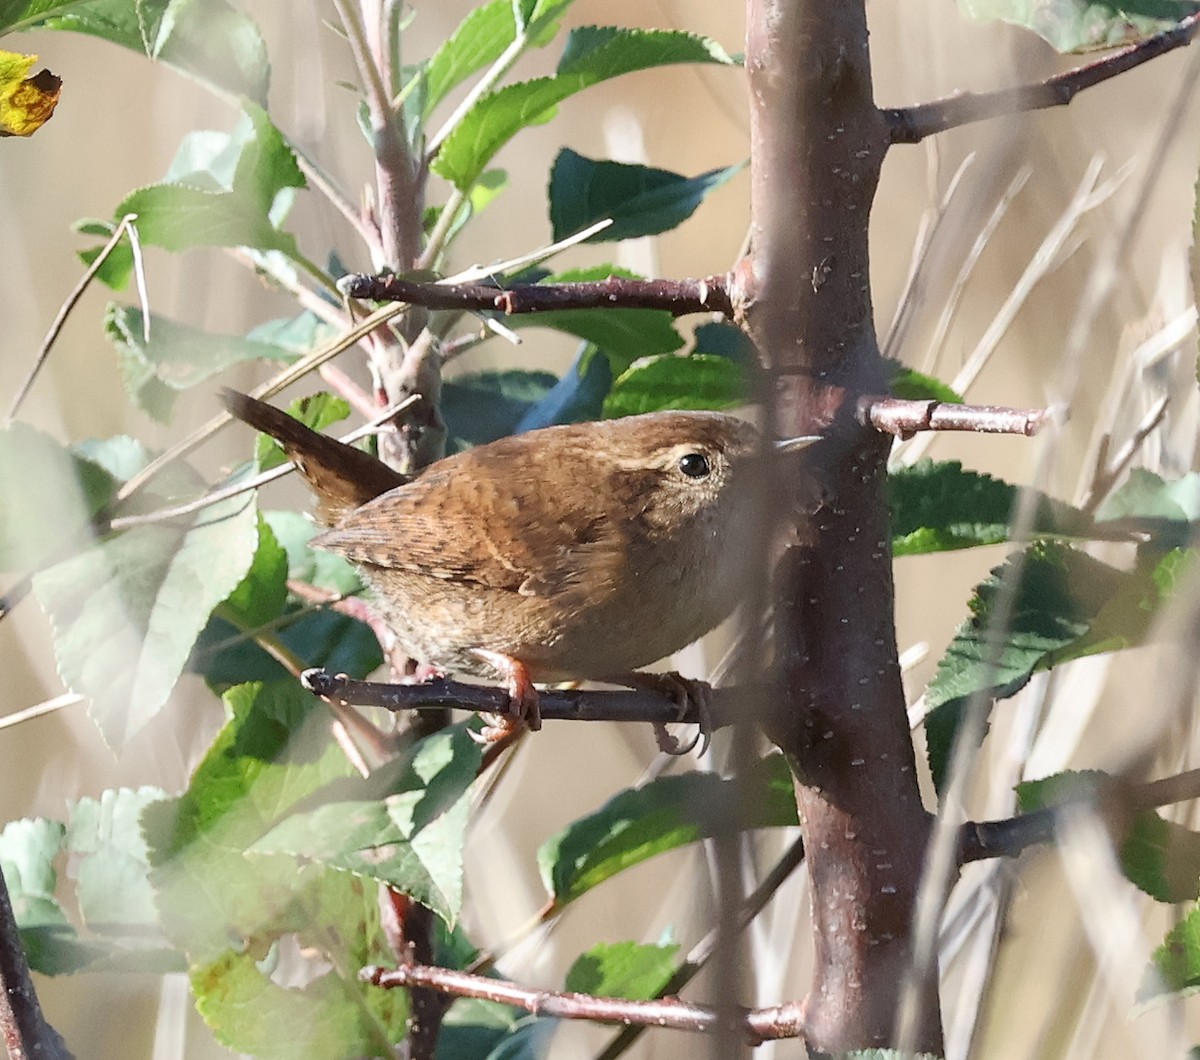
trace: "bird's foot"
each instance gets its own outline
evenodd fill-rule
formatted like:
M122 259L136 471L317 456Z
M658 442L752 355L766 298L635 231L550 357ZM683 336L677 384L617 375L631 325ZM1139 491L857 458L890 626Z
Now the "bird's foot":
M478 742L489 744L515 736L524 729L538 731L542 727L538 694L525 665L520 661L504 654L483 649L473 649L473 653L504 676L507 684L510 701L510 712L502 715L487 715L487 723L478 735Z
M711 688L707 683L685 678L677 672L655 673L636 671L619 677L614 682L653 692L675 701L678 706L677 720L682 721L688 716L690 706L694 705L698 721L696 736L685 746L660 723L653 724L657 747L663 753L674 756L686 755L700 746L699 754L703 754L708 745L712 728L711 702L710 698Z

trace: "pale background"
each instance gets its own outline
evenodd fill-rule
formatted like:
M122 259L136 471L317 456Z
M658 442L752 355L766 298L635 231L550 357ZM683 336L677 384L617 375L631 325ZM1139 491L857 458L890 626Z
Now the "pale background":
M1039 405L1068 396L1072 373L1060 360L1084 282L1147 183L1145 221L1087 344L1069 426L1056 442L952 437L934 441L932 455L1028 482L1045 447L1054 446L1045 484L1055 494L1073 500L1105 395L1123 357L1191 306L1187 267L1199 131L1193 106L1172 137L1160 168L1147 175L1148 160L1194 55L1179 51L1054 111L959 130L939 138L939 160L925 147L897 147L885 168L873 221L875 306L881 335L894 317L922 219L969 152L977 153L936 235L900 356L918 367L960 265L1009 181L1027 163L1030 177L987 246L947 338L940 375L949 380L971 350L1064 210L1094 155L1106 159L1101 181L1132 165L1122 189L1083 221L1069 241L1078 251L1033 290L969 396L979 402ZM5 47L34 52L65 81L54 121L29 141L0 142L0 230L5 264L0 292L0 401L6 408L60 302L79 275L77 217L108 217L129 189L161 178L183 133L193 128L229 129L234 115L185 78L89 38L44 33L8 38ZM1192 1041L1168 1009L1130 1019L1131 986L1169 921L1157 910L1141 928L1142 905L1119 884L1103 908L1078 898L1056 855L1024 858L980 1057L1175 1055ZM510 187L457 250L456 264L497 260L548 241L544 194L550 162L560 145L693 174L745 158L748 131L742 74L727 69L677 67L611 81L564 104L556 121L521 134L496 161L510 171ZM531 855L541 839L637 779L654 752L646 731L551 726L533 741L470 840L469 921L480 943L495 943L519 927L544 900ZM219 721L219 709L199 683L189 678L161 717L115 760L80 706L0 733L0 821L33 814L62 815L66 800L117 785L155 784L177 791ZM1189 764L1193 735L1188 719L1163 716L1174 673L1171 653L1142 652L1073 670L1026 770L1033 777L1071 765L1119 767L1136 756L1159 774ZM1026 33L965 22L947 0L878 0L870 7L877 101L888 106L1034 79L1070 65ZM266 35L273 62L272 115L353 192L369 174L368 153L353 120L351 96L333 82L354 77L343 42L319 22L334 17L332 5L259 0L248 5ZM512 954L502 970L519 981L554 987L578 952L596 940L655 940L670 926L687 948L705 925L706 873L697 854L685 853L644 865L582 900L557 931ZM96 288L83 297L21 415L66 441L129 432L160 446L212 414L210 388L182 400L171 429L152 424L127 403L99 320L108 292ZM48 1015L80 1057L225 1056L171 986L138 976L38 980ZM215 250L178 257L149 251L149 288L155 312L222 330L243 330L290 308ZM963 612L970 589L1004 553L993 548L897 564L901 647L930 646L907 678L915 700ZM746 233L748 180L745 172L711 197L680 231L629 251L625 262L668 276L705 275L730 266ZM1155 376L1117 385L1126 432L1163 388L1176 390L1169 445L1147 445L1147 465L1180 471L1192 466L1195 440L1194 337L1184 321L1181 352ZM21 709L59 692L45 620L30 598L0 628L5 688L0 715ZM740 4L578 1L567 25L619 23L695 29L740 52L745 28ZM774 955L752 1000L765 1005L803 993L806 927L792 919L806 905L798 879L761 925ZM351 268L369 265L332 212L309 196L293 216L302 247L316 254L333 242ZM1030 756L1022 727L1037 704L999 708L986 766L1001 771ZM469 7L464 2L416 3L409 54L427 54ZM572 353L569 342L549 337L495 355L531 367L562 368ZM1095 955L1080 925L1102 917L1120 943L1108 979L1095 979ZM694 1038L648 1035L634 1055L663 1058L696 1052ZM553 1056L584 1056L609 1033L573 1028L557 1037ZM227 432L200 459L210 472L245 452L245 433ZM946 997L948 1026L971 989L955 970ZM554 47L525 59L519 77L549 72ZM278 488L265 503L303 505L302 493ZM612 260L612 248L580 251L574 261ZM760 1056L798 1056L795 1043L762 1049ZM693 652L683 663L702 673L703 658ZM1106 883L1107 866L1097 860L1093 878ZM972 811L1008 812L979 800ZM491 363L482 353L459 370ZM1091 719L1086 739L1072 730Z

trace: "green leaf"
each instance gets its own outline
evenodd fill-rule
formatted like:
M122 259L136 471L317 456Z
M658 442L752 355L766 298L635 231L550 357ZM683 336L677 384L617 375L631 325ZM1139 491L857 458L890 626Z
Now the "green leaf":
M291 680L271 684L251 683L232 688L223 696L231 717L206 754L182 797L150 805L142 816L164 929L196 963L215 959L237 940L249 941L277 931L303 908L310 887L319 885L325 871L313 866L298 865L292 857L248 857L245 850L303 799L336 778L348 776L352 768L329 735L327 708Z
M931 768L939 790L945 778L950 751L964 708L974 694L989 701L1009 697L1025 686L1034 673L1097 652L1133 646L1144 641L1154 616L1191 557L1179 552L1147 558L1134 571L1122 572L1073 549L1049 543L1038 543L994 570L970 601L972 617L959 628L926 692L928 749ZM993 628L1003 582L1018 565L1021 571L1005 630Z
M548 327L573 335L602 349L609 360L614 376L624 371L638 358L673 352L685 345L669 312L661 310L633 309L575 309L571 310L552 310L530 314L520 314L504 319L508 325L516 330L532 327ZM635 272L607 265L570 270L544 277L540 283L571 283L603 280L613 276L639 278Z
M287 409L288 414L314 431L323 432L326 428L347 418L350 412L349 401L326 392L320 392L294 400ZM266 471L287 463L288 459L279 443L266 434L259 434L256 439L255 456L259 471Z
M307 310L294 317L271 320L252 329L246 336L248 340L281 348L291 354L302 355L333 340L337 330Z
M749 368L757 367L758 361L757 349L747 334L735 324L724 322L709 322L697 326L694 333L694 345L691 353L698 355L703 354L724 357Z
M257 854L289 854L387 883L429 907L453 927L462 903L462 847L469 809L468 791L478 772L482 752L463 723L422 739L407 755L377 771L367 780L336 784L316 794L306 807L286 817L248 849Z
M137 214L137 228L142 243L175 252L201 247L244 247L259 251L278 251L290 259L301 259L294 237L278 228L292 189L306 186L293 152L262 109L246 101L245 110L232 133L189 134L171 168L168 181L134 190L114 211L114 223L126 214ZM106 283L117 288L126 284L132 269L132 253L124 243L110 255L97 275ZM80 255L89 264L98 255L98 247Z
M939 462L923 460L909 467L896 469L889 475L888 488L894 556L932 553L999 543L1010 539L1010 519L1021 493L1018 487L984 474L967 470L957 461ZM1031 531L1034 535L1052 537L1086 537L1093 524L1084 513L1039 492Z
M83 4L88 0L0 0L0 33L10 33L29 29L38 22L50 16L60 14L69 9Z
M155 315L151 315L150 340L144 339L144 317L139 309L110 303L106 309L105 328L107 336L116 348L126 390L136 405L161 422L168 422L177 394L206 380L235 364L258 359L285 361L293 359L289 352L279 347L237 336L214 334Z
M666 409L698 409L723 410L747 403L749 391L745 368L727 358L709 355L685 355L664 354L637 360L614 381L610 392L604 402L603 413L606 419Z
M657 779L642 787L621 792L594 813L571 824L539 847L538 864L545 884L556 905L562 907L619 872L662 852L708 837L729 826L728 816L721 812L734 804L741 815L736 827L743 829L796 824L796 807L790 775L781 755L770 755L742 780L726 780L712 773L694 773Z
M1193 992L1200 984L1200 908L1193 908L1182 921L1169 931L1163 942L1153 953L1151 965L1136 996L1139 1002L1149 1002L1160 998L1167 994L1184 991Z
M41 10L37 18L53 13L40 24L48 29L71 30L91 35L119 45L177 69L234 97L246 96L260 105L266 105L270 68L264 43L255 22L223 0L140 0L135 4L122 0L93 0L80 4L35 2L20 4L18 8ZM0 26L4 21L5 11L0 13Z
M236 497L203 511L190 529L162 524L140 526L98 543L86 551L36 575L33 586L40 603L52 621L57 667L66 686L91 700L90 712L110 746L117 750L163 708L212 609L234 590L249 568L257 543L255 507L244 497Z
M567 974L565 990L596 996L641 1000L653 999L669 981L675 970L676 956L680 948L678 944L662 945L638 944L629 940L612 944L599 943L576 959Z
M458 448L483 444L514 433L525 416L548 395L559 381L549 372L513 369L505 371L485 371L458 376L444 383L442 393L442 411L450 437Z
M959 7L968 16L981 21L1000 20L1032 30L1060 52L1075 52L1116 47L1149 37L1170 28L1183 18L1200 10L1200 5L1179 0L1124 0L1119 5L1095 0L959 0Z
M426 87L423 115L426 120L447 94L473 74L496 61L516 39L519 31L529 46L545 46L557 32L559 21L572 0L544 0L516 3L511 0L492 0L471 11L428 61L425 70ZM522 26L518 27L517 14L521 14Z
M933 377L904 366L896 362L889 362L894 366L890 382L890 391L894 397L910 400L931 400L949 403L961 403L964 398L947 385Z
M1200 834L1164 819L1152 809L1135 814L1122 840L1119 853L1121 866L1126 877L1142 891L1161 902L1174 904L1193 900L1200 891ZM1040 780L1024 782L1017 786L1018 802L1023 814L1079 800L1096 803L1102 799L1105 786L1112 784L1112 778L1099 770L1062 772Z
M258 542L250 567L241 581L225 600L222 609L223 614L248 630L272 621L284 612L287 600L288 557L264 517L258 514Z
M115 488L113 477L100 465L66 449L48 435L15 420L0 428L0 498L21 498L20 504L8 502L0 504L0 570L33 569L57 558L65 548L83 546L89 538L88 521L105 506Z
M572 365L539 402L531 406L514 429L514 434L558 423L572 423L600 419L602 415L603 402L612 385L612 373L608 358L600 353L594 345L587 343L576 357Z
M625 73L671 64L700 62L733 65L733 60L715 43L703 37L682 32L590 27L574 28L568 38L556 75L510 85L481 98L444 142L433 164L434 170L461 190L467 191L500 148L524 127L545 123L553 117L559 103L583 89Z
M564 148L558 155L552 168L549 191L550 211L554 241L561 240L604 218L611 218L614 224L588 238L587 242L617 241L662 233L678 226L694 212L708 193L725 183L743 168L742 164L712 170L691 179L673 172L639 165L590 159Z

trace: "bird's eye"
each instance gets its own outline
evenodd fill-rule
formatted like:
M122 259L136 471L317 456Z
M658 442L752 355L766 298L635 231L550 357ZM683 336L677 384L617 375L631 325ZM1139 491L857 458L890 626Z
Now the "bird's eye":
M700 453L692 452L684 455L679 459L678 467L682 474L690 478L702 478L708 475L711 469L708 458Z

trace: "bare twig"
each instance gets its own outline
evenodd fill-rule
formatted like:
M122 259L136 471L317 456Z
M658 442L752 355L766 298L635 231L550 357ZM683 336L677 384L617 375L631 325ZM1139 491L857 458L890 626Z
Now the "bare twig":
M394 711L451 708L475 712L505 715L511 712L511 699L506 689L439 678L414 684L392 684L354 680L319 669L309 669L300 676L302 685L324 700L347 705L372 706ZM546 690L538 692L541 717L547 720L648 722L655 724L698 724L701 719L696 705L690 701L683 712L675 700L647 690ZM706 719L714 730L735 723L746 699L758 693L743 686L708 689Z
M1200 16L1193 15L1183 19L1175 26L1155 36L1120 49L1103 58L1035 83L986 93L963 93L921 105L883 110L891 143L915 144L928 136L963 125L995 117L1069 104L1079 92L1108 80L1170 51L1190 44L1200 25Z
M359 275L344 278L341 287L351 297L367 300L404 302L441 310L496 311L508 314L526 314L558 309L633 308L666 310L676 316L704 312L716 312L732 316L727 276L713 276L697 280L637 280L615 276L600 281L554 284L520 284L503 288L487 284L438 284L409 281L397 276L372 276Z
M1148 437L1162 422L1170 403L1170 395L1164 395L1152 406L1132 435L1109 461L1107 444L1102 444L1097 455L1097 464L1089 490L1081 506L1084 511L1092 512L1108 497Z
M1019 409L1000 406L985 406L949 403L932 400L912 400L883 396L870 396L860 399L860 420L880 431L906 438L923 431L955 431L1032 436L1045 424L1048 414L1046 409Z
M386 988L428 988L459 997L473 997L518 1007L538 1016L642 1025L707 1033L715 1031L721 1021L727 1018L727 1010L689 1003L676 998L642 1001L598 997L579 993L545 991L521 986L511 982L432 966L412 964L390 971L374 966L364 968L360 977L374 985ZM770 1040L799 1037L804 1031L790 1006L752 1010L738 1007L739 1022L744 1038L752 1044Z
M1200 798L1200 769L1193 769L1161 780L1130 786L1116 779L1101 784L1096 788L1059 804L1010 818L987 822L967 822L960 828L958 864L1000 857L1016 857L1031 846L1051 841L1062 814L1070 808L1102 798L1111 798L1115 807L1128 812L1142 811L1193 799Z

